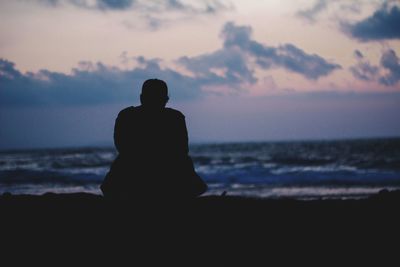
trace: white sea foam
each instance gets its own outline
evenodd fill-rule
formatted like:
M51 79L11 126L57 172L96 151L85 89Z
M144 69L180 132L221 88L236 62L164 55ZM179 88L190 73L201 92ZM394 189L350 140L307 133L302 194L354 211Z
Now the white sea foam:
M400 188L400 139L383 139L381 140L365 140L343 141L265 143L248 143L196 145L189 148L196 170L209 186L209 194L219 194L226 190L228 194L265 197L299 197L303 198L332 197L357 197L375 193L383 188ZM116 155L114 148L76 148L66 149L0 152L0 193L7 192L21 193L44 192L48 190L54 192L99 192L98 188Z

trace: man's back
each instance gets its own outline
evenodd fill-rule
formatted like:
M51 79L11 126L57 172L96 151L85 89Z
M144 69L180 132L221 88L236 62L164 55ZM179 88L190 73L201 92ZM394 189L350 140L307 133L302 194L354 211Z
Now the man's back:
M116 119L114 131L114 142L117 149L121 156L126 157L144 156L157 157L180 157L188 155L188 138L184 115L180 112L170 108L166 108L155 111L147 109L142 106L137 107L130 107L121 111Z
M166 83L156 79L146 81L143 85L141 99L142 105L137 107L128 107L119 113L115 123L114 134L114 142L119 154L113 163L101 187L104 195L117 198L143 197L148 198L166 198L194 197L206 192L207 186L196 173L191 159L188 154L188 137L184 114L178 111L164 106L168 100Z

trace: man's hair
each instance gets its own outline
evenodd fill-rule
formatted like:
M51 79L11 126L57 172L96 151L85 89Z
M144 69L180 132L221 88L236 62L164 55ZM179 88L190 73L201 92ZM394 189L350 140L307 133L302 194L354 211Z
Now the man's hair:
M149 79L145 81L142 86L142 95L148 96L163 97L167 97L168 95L168 89L167 85L163 80L155 79Z
M142 87L141 98L142 104L155 104L162 103L165 105L169 98L168 95L168 89L167 85L163 80L155 79L148 79L143 83Z

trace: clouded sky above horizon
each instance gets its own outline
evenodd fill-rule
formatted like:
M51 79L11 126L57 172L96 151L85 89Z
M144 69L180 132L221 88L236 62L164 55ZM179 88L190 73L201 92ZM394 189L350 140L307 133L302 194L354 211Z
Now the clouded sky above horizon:
M400 5L398 1L382 0L273 0L269 1L247 0L160 0L154 1L132 0L5 0L0 2L0 139L0 148L91 145L111 141L114 119L119 110L128 105L137 104L141 85L145 79L157 77L165 80L170 87L171 107L179 108L185 113L192 141L282 140L390 136L400 136L396 113L400 115Z

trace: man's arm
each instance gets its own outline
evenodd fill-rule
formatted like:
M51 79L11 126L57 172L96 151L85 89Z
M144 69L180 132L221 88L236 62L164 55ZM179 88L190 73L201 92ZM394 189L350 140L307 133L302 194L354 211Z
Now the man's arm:
M128 111L132 108L128 108L123 110L118 114L118 115L115 121L114 130L114 144L117 150L120 154L125 152L129 150L129 140L128 136L129 134L128 115L127 117Z
M115 121L114 130L114 144L118 152L121 153L123 150L124 145L123 144L123 135L124 131L123 130L123 126L120 115L119 114Z
M178 127L179 133L178 146L178 150L185 155L187 155L189 152L188 139L188 133L185 120L185 116L182 114L180 114L179 119Z

